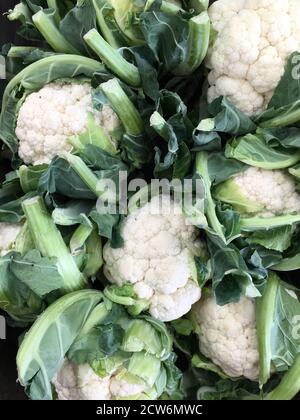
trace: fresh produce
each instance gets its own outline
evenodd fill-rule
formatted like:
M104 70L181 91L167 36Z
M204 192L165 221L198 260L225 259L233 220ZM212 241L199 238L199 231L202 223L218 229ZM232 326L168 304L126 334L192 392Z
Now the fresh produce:
M118 285L106 289L105 295L119 303L123 303L129 307L133 306L133 311L148 310L153 317L162 321L171 321L179 318L188 312L193 304L201 298L201 290L197 282L197 273L195 257L205 253L204 246L197 237L197 232L194 226L189 226L188 221L178 205L170 200L168 196L158 195L140 208L133 210L123 223L121 229L124 244L122 248L113 249L109 244L105 245L103 253L105 263L104 272L109 281ZM171 212L166 212L169 206Z
M268 1L218 0L210 7L209 14L213 29L217 34L211 49L208 54L207 65L210 70L208 79L210 86L207 97L210 102L221 96L225 96L238 108L250 116L257 115L266 109L275 89L283 75L285 65L290 54L300 49L300 38L298 33L300 14L297 1Z
M28 391L32 399L52 400L51 382L59 399L66 400L75 399L79 400L142 399L156 399L164 393L175 396L178 391L180 373L174 364L175 358L172 352L172 340L165 326L157 320L148 317L132 318L119 306L103 298L102 293L95 291L83 291L70 294L60 299L46 310L31 328L24 338L17 357L19 377L23 385L28 387ZM48 355L50 342L52 347L50 359ZM62 339L58 339L63 330Z
M299 6L297 0L216 0L23 0L5 15L25 42L1 46L6 65L6 80L1 80L0 147L0 309L10 327L23 328L17 359L18 380L30 400L291 400L300 393L300 291L298 277L300 266L300 67Z

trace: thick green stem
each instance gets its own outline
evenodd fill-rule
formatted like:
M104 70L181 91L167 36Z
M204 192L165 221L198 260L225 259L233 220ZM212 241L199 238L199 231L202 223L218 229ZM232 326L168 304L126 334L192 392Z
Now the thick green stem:
M25 23L26 21L30 22L32 18L32 14L28 6L23 3L20 3L16 5L13 10L9 10L7 17L10 21L13 21L20 20L20 22Z
M240 222L242 231L253 232L259 230L268 230L288 225L292 225L300 222L300 214L298 215L290 215L276 216L268 218L259 217L241 218Z
M204 12L199 15L192 18L189 21L188 49L187 60L183 63L174 69L174 74L179 75L185 75L190 74L196 70L201 64L206 56L208 49L210 38L210 20L207 12Z
M57 266L64 282L63 292L68 292L83 288L85 284L85 280L84 277L77 267L76 263L63 239L62 235L57 228L47 210L41 197L39 196L32 198L23 201L23 208L31 234L36 247L44 257L53 258L57 258Z
M81 251L85 244L87 240L91 234L93 230L93 226L83 225L79 225L78 227L73 234L70 241L70 248L72 255L76 255L77 254Z
M48 7L53 9L55 11L54 18L55 21L58 26L61 20L61 19L59 11L59 6L58 8L57 0L47 0Z
M103 194L103 190L99 191L98 186L99 180L95 174L93 172L84 162L81 158L77 156L70 153L64 153L61 157L67 161L73 169L89 188L97 197L99 197Z
M259 346L260 364L260 370L259 381L261 387L267 382L271 374L271 357L272 353L271 344L271 337L272 327L274 320L274 313L279 282L277 276L273 274L270 274L265 291L262 297L257 299L256 313L257 333Z
M117 79L112 79L107 82L100 84L101 88L116 113L121 121L124 127L127 134L134 136L141 136L144 132L144 126L143 121L138 111L120 85Z
M262 128L278 128L290 126L300 121L300 109L294 110L296 111L291 112L286 115L284 114L280 116L276 117L273 118L267 121L261 123L258 125Z
M127 84L135 87L139 87L141 83L140 75L137 67L125 60L119 52L114 48L100 35L96 29L92 29L84 36L84 40L88 45L100 58L107 67L116 75Z
M103 264L102 247L102 243L101 238L96 230L94 230L87 240L86 245L86 253L87 257L83 272L89 278L95 276L98 271L99 271Z
M55 51L59 53L76 54L80 55L80 52L75 49L63 36L60 32L56 25L54 20L54 16L44 12L45 11L41 10L32 17L32 18L35 25L39 31L43 36L47 42L53 49Z
M300 353L296 359L294 363L285 374L279 385L264 398L267 400L292 400L300 391Z
M204 182L205 187L206 201L206 206L207 204L206 210L207 218L211 227L226 244L226 239L224 235L223 228L216 214L216 206L211 194L211 182L208 171L208 163L207 165L208 157L208 152L201 152L197 154L196 161L196 169L197 173L201 176Z
M111 46L112 47L117 49L125 45L124 44L124 43L119 40L118 36L115 35L116 30L112 30L107 21L104 14L104 4L101 4L101 1L97 0L92 0L94 9L95 9L97 20L98 25L102 34L106 40ZM106 1L105 0L102 2L104 3Z

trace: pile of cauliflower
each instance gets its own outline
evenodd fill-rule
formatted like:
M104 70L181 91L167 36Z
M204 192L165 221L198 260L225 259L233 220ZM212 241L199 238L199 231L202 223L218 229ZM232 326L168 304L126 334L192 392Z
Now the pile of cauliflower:
M134 290L138 298L149 300L149 311L152 316L162 321L171 321L179 318L189 311L193 303L197 302L201 296L201 291L198 285L196 269L194 258L197 253L201 253L203 246L197 237L197 229L189 224L179 205L172 201L171 206L169 196L160 195L153 198L144 206L130 214L124 221L121 233L124 240L123 248L113 249L108 243L104 248L103 254L105 262L104 272L109 281L120 286L129 283L134 284Z
M95 111L93 107L92 98L92 88L89 82L82 83L59 81L47 84L41 89L28 95L20 109L17 121L16 131L16 135L19 140L19 157L27 164L39 165L40 164L49 164L54 157L66 151L70 151L72 147L68 142L69 137L82 134L87 130L88 119L88 115L92 114L97 124L102 127L113 143L115 143L110 134L120 125L120 121L114 111L108 105L104 105L101 111Z
M300 9L298 0L219 0L212 4L209 10L209 14L213 28L217 33L215 41L209 52L207 65L210 70L208 97L209 103L220 96L226 96L241 110L249 116L257 115L266 109L270 99L284 72L284 68L289 55L300 48Z

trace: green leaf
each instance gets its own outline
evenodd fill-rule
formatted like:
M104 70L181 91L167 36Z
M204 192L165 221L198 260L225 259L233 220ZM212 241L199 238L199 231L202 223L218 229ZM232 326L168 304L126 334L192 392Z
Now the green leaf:
M277 371L285 371L295 362L300 350L300 339L298 329L298 325L300 317L300 303L292 290L288 291L288 286L280 281L280 279L272 272L269 276L266 288L263 295L257 302L257 323L260 357L260 385L265 384L271 375L271 366L275 367ZM289 385L293 387L293 382Z
M287 168L299 162L300 158L300 150L288 149L281 147L273 147L260 135L247 134L246 136L234 139L226 145L225 154L226 157L238 160L248 165L269 170Z
M300 53L296 51L291 54L286 65L284 74L276 88L270 101L267 109L277 109L284 106L292 103L298 101L300 93L300 77L293 77L297 75L297 65L299 62L299 57Z
M236 108L228 99L224 97L220 97L213 101L209 106L209 110L210 114L214 117L213 120L214 125L210 129L209 131L214 131L223 133L227 133L233 135L242 135L247 133L251 133L255 131L256 127L255 123L248 117Z
M264 246L265 248L277 251L282 252L288 249L291 245L294 232L294 228L291 226L285 226L277 228L266 231L260 231L256 232L249 236L248 242L254 244L258 244Z
M38 296L42 298L46 295L55 290L60 290L63 286L63 280L58 270L55 259L43 258L38 250L31 250L23 257L17 255L11 260L10 267L12 274L29 288L33 292Z
M95 200L96 196L81 179L77 174L71 167L65 159L57 158L51 162L48 168L42 176L39 183L39 191L42 193L48 193L52 194L56 193L66 197L80 199Z
M80 332L93 309L102 300L102 296L101 292L90 290L71 293L52 304L38 319L26 335L20 347L17 357L17 363L19 379L22 385L26 386L29 396L34 400L52 400L51 380L63 363L65 355Z

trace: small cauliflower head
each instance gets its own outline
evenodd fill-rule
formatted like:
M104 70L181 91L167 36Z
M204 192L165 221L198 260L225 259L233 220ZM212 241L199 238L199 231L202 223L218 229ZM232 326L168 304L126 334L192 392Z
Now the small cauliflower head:
M80 83L61 81L57 81L46 85L38 91L28 95L21 107L18 116L16 128L16 135L19 140L19 157L27 164L49 164L54 157L66 151L70 151L72 147L68 142L68 137L79 135L86 132L91 119L106 133L113 147L117 147L112 137L112 132L119 127L120 123L118 117L110 107L105 105L100 112L93 109L92 98L92 88L89 82Z
M194 257L196 253L201 251L202 244L197 240L197 231L195 227L189 225L179 205L171 202L168 196L161 195L153 198L145 205L139 209L132 212L124 221L121 232L124 240L123 248L114 249L107 243L103 252L105 263L104 272L109 281L120 286L130 283L134 285L134 290L139 299L149 300L149 311L152 316L164 322L172 321L179 318L188 312L193 304L201 298L201 291L198 285Z
M284 72L284 68L289 55L300 48L300 9L298 0L220 0L213 3L209 9L209 14L213 29L218 32L216 38L208 54L207 65L210 70L209 79L208 101L211 102L219 96L225 96L238 108L249 116L257 115L266 109L270 99Z
M22 224L14 224L1 222L0 225L0 256L4 256L5 255L13 249L16 240L22 228Z
M214 196L222 201L232 204L235 209L243 214L255 215L262 217L270 217L296 213L300 213L300 195L297 190L294 178L286 172L281 170L266 170L254 167L250 167L245 171L238 174L231 179L221 184L215 189Z
M258 344L255 313L255 300L242 297L238 303L233 303L223 306L218 306L213 296L206 296L193 306L192 315L199 337L199 342L200 352L211 360L224 371L224 373L233 378L244 377L253 380L257 380L259 373L259 359Z
M53 379L52 382L59 400L104 400L127 399L143 394L147 389L146 384L141 381L139 382L127 381L124 375L116 373L103 377L98 376L88 364L77 365L71 362L66 359L63 365Z

